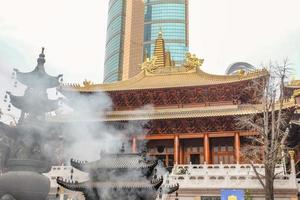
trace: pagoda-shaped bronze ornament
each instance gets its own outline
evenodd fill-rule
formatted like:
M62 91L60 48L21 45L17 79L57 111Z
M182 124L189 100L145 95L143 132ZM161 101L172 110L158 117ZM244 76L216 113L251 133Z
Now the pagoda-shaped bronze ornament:
M22 122L25 120L44 120L45 113L53 111L58 108L58 100L48 100L47 89L52 88L59 86L60 82L62 82L62 74L56 77L48 75L45 71L44 65L45 61L44 48L42 48L42 51L37 60L37 65L33 71L26 73L21 72L17 69L14 69L15 74L17 81L18 81L28 87L27 88L23 96L16 96L7 91L10 98L11 104L17 108L21 110L21 116L18 122Z
M26 89L23 96L17 96L8 91L5 97L5 101L10 101L9 110L11 109L11 105L21 110L21 115L18 122L15 126L9 126L0 122L0 169L3 173L0 177L0 200L42 200L47 198L50 188L50 180L41 174L50 171L51 166L50 161L51 159L44 147L47 141L51 137L48 133L49 128L45 122L45 117L46 113L53 111L58 108L58 100L48 100L47 89L59 86L62 79L62 75L55 77L48 75L45 71L44 64L45 62L44 47L37 61L37 65L33 71L26 73L21 72L14 68L13 78L16 78L15 85L19 82L25 85Z
M178 184L172 185L164 182L162 175L158 175L157 170L158 161L156 159L147 157L145 153L126 153L123 145L119 153L114 154L102 152L100 160L90 162L71 159L71 165L78 170L89 173L90 180L83 182L79 182L75 180L64 180L58 176L57 183L63 187L70 190L82 192L87 200L99 200L103 199L108 200L116 199L129 200L147 200L156 199L159 195L172 193L178 190L179 186Z

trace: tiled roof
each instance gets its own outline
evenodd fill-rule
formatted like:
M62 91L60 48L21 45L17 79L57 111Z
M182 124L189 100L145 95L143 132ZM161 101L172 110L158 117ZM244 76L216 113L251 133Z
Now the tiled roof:
M61 89L63 91L76 91L85 92L108 91L137 90L146 89L166 88L179 87L199 86L204 85L214 85L231 83L254 79L268 76L270 74L265 69L243 74L227 75L214 75L206 73L198 68L190 71L186 71L186 69L178 67L179 68L173 67L175 68L167 68L162 71L158 73L150 74L144 71L133 77L127 80L106 84L93 84L89 81L85 81L83 85L77 84L68 84L64 85Z

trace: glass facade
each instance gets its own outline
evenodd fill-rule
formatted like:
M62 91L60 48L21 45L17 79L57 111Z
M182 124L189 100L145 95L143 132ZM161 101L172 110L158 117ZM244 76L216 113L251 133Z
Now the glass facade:
M154 45L158 35L159 31L162 31L165 44L166 50L171 52L172 60L174 60L176 64L180 64L184 62L185 54L188 50L188 36L187 32L188 24L188 4L187 0L145 0L144 35L144 49L148 57L152 56L154 51Z
M123 35L124 18L125 0L110 0L109 3L107 29L106 50L105 54L104 73L104 82L111 82L118 81L119 79L121 69L122 57L123 52L122 48L124 33Z
M131 69L137 66L142 62L143 52L142 48L143 48L148 57L152 56L156 40L159 32L162 31L166 50L170 51L172 60L177 64L183 63L185 56L185 54L188 50L188 20L187 15L188 11L188 0L147 0L141 1L141 4L134 3L128 0L110 0L108 10L107 32L105 58L104 69L104 82L107 83L122 80L123 76L127 72L128 76L133 74ZM139 48L134 47L132 40L139 45ZM126 27L131 30L126 34ZM131 9L126 8L132 4ZM137 52L142 52L140 57ZM141 61L136 61L139 56ZM126 51L131 54L127 56ZM128 13L126 12L134 12L134 14ZM124 71L124 62L126 66ZM139 15L137 11L141 11ZM134 56L136 56L136 60L134 60ZM125 19L127 15L129 18ZM141 29L143 31L136 31ZM140 33L140 38L138 33Z

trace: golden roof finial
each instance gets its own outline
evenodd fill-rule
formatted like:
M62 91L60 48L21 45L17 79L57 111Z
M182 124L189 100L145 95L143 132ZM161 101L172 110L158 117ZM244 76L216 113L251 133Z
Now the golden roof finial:
M165 65L165 46L164 39L162 37L162 32L159 32L158 37L155 42L154 52L154 56L158 59L156 59L156 63L157 67L164 67Z
M160 31L158 33L158 39L162 39L163 31L162 33L162 28L160 26Z

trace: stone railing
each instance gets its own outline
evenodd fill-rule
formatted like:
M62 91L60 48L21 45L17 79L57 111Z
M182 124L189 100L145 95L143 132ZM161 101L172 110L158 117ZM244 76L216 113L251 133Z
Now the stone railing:
M227 165L223 164L213 165L175 165L171 173L166 180L171 183L179 183L180 189L187 188L193 189L194 188L205 188L209 189L234 188L262 189L262 186L259 181L251 165L243 164L233 164ZM283 166L279 165L276 168L275 173L277 174L274 185L276 189L287 189L298 188L296 179L295 174L284 174L284 170ZM255 164L254 166L259 174L264 175L264 165Z

